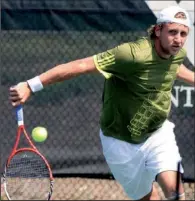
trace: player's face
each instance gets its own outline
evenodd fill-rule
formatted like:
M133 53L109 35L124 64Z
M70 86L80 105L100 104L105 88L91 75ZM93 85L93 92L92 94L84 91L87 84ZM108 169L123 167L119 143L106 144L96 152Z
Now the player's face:
M187 38L189 32L189 28L186 26L180 24L174 23L166 23L168 24L164 24L160 32L159 31L159 36L160 48L162 53L168 55L176 55L183 46L184 45Z

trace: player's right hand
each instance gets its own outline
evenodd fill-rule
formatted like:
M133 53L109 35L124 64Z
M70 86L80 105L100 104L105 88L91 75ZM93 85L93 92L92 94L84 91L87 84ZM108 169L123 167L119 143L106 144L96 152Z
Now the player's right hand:
M21 82L16 85L11 87L10 86L9 93L9 98L11 101L12 106L17 106L21 104L23 104L27 101L31 94L32 93L30 88L27 82Z

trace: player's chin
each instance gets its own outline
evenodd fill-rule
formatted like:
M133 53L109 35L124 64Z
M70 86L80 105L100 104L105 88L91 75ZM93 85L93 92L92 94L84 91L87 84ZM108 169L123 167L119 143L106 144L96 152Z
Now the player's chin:
M171 55L175 55L179 52L181 48L174 48L174 47L170 49L170 51Z
M170 54L173 56L174 56L178 54L179 50L172 50L171 52L170 50Z

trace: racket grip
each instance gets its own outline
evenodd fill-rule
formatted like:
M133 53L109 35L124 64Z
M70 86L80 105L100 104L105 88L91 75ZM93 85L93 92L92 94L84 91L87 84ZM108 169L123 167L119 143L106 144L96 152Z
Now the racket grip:
M23 109L22 105L20 105L16 107L16 116L18 124L18 126L24 125L24 118L23 113Z

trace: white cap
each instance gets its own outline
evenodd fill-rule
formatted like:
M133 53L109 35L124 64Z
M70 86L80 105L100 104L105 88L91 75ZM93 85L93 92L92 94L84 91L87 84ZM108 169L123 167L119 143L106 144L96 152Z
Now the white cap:
M182 24L189 27L191 26L190 17L189 19L189 14L182 8L178 6L171 6L169 7L168 7L160 11L157 18L157 22L156 22L157 24L164 23L177 23ZM179 19L179 16L182 16L182 18L180 17Z

